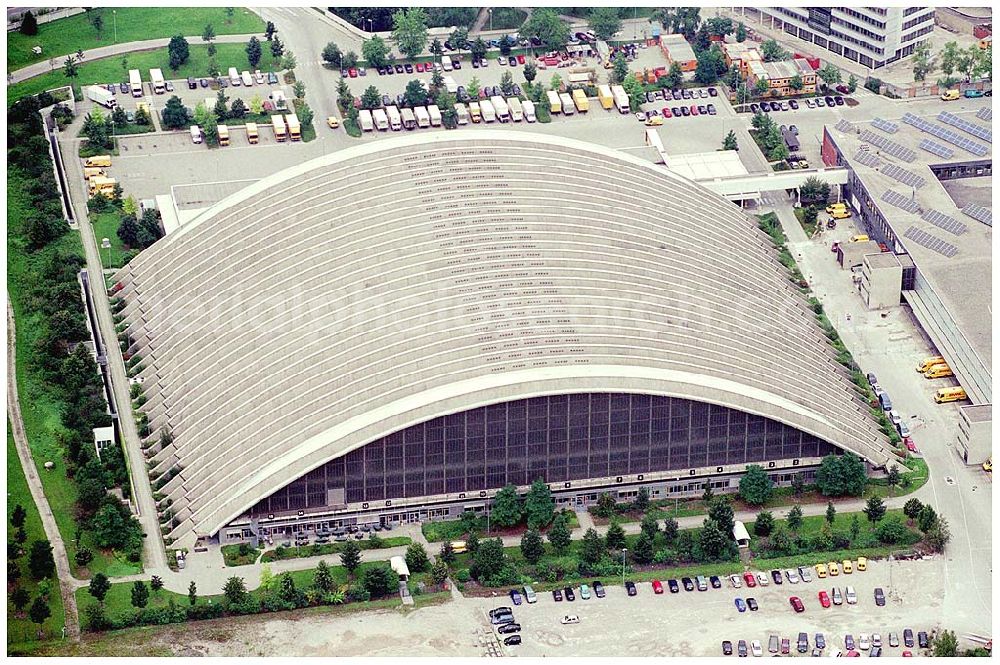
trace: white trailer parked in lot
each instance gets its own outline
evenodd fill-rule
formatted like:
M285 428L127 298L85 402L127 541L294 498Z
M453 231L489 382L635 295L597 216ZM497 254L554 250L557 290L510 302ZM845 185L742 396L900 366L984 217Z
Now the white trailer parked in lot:
M140 71L137 69L131 69L129 72L130 89L132 96L137 98L143 96L143 92Z
M630 112L630 103L629 98L623 87L619 85L613 85L611 90L615 105L619 112L624 114Z
M116 102L114 94L104 87L96 85L87 87L87 95L88 99L109 109L113 109L116 105Z
M385 109L378 108L370 112L370 116L373 120L375 127L380 131L387 131L389 128L389 122Z
M234 86L242 86L242 80L239 73L236 67L230 67L228 70L229 80L230 78L230 84Z
M467 108L465 104L461 103L456 103L454 108L457 116L457 125L464 125L469 123L469 113Z
M458 85L454 78L451 76L444 76L443 81L447 91L452 94L457 93Z
M245 70L241 74L241 79L243 86L250 87L253 85L253 78L249 71Z
M531 100L527 100L522 102L522 106L525 120L529 123L533 123L536 121L535 108L534 104Z
M490 100L483 99L480 103L480 108L483 119L487 124L496 120L496 112Z
M442 115L437 105L432 104L427 107L427 111L430 118L430 122L431 126L441 126L442 122Z
M366 109L364 109L359 111L359 121L362 130L366 132L374 130L373 116L372 112ZM384 111L383 116L384 118Z
M402 128L402 121L400 112L396 106L390 106L385 109L388 117L390 129L393 131L400 131Z
M571 97L568 93L560 93L559 97L560 99L563 115L573 115L576 109L573 101Z
M413 110L416 120L416 125L420 128L426 128L430 126L430 118L427 109L422 106L416 106Z
M156 94L161 94L166 92L166 86L162 71L158 68L150 69L150 73L153 89Z
M509 108L503 97L499 96L492 96L490 100L496 112L498 120L503 123L509 122L510 118Z
M524 119L523 109L519 98L515 97L511 97L506 100L510 109L510 116L512 121L519 122Z

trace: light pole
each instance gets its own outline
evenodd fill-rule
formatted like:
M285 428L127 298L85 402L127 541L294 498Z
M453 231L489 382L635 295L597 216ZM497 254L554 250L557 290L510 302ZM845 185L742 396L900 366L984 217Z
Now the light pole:
M372 34L373 30L373 19L368 18L364 19L368 22L369 28L369 34Z
M626 556L627 548L622 548L622 582L623 588L625 585L626 563Z
M113 8L113 14L114 36L114 42L117 43L117 31L116 16L117 12Z
M489 19L490 25L490 30L492 33L493 28L492 27L492 8L488 8Z

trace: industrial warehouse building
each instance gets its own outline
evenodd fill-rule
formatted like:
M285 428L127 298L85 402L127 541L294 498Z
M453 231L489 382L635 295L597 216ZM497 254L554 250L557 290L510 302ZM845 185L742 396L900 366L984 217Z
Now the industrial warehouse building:
M876 468L886 463L892 451L781 264L769 239L738 208L699 185L644 160L605 148L557 137L486 130L474 133L409 136L366 143L296 166L230 195L136 258L116 275L132 353L142 356L151 466L171 511L168 536L182 547L212 536L227 542L312 528L445 517L481 507L501 486L545 479L560 505L587 504L608 489L625 498L644 485L660 498L733 484L749 463L763 464L778 481L814 470L824 455L851 450ZM161 431L173 438L161 447Z

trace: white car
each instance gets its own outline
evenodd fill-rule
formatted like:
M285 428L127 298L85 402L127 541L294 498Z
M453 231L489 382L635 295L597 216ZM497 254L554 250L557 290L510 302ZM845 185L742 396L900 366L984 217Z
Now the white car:
M734 574L729 576L729 578L732 588L741 588L742 584L741 578L738 575Z
M785 571L785 575L788 582L792 584L797 584L799 581L799 577L797 572L793 569L789 569Z
M852 605L857 604L857 596L855 590L852 586L848 586L845 588L845 592L846 600L847 604Z
M800 578L802 582L807 583L812 581L812 573L809 567L801 566L798 570Z
M769 586L769 580L768 575L764 572L757 572L757 578L759 586Z
M832 597L832 601L834 605L843 605L843 596L841 592L839 587L833 587L831 595Z
M754 657L762 657L763 651L760 641L754 639L751 643L751 652Z
M578 615L564 615L561 620L561 624L576 624L580 623L580 619Z
M872 633L872 647L882 647L882 642L881 635L878 633Z
M891 421L894 426L898 426L901 421L901 417L899 413L894 408L887 413Z
M813 99L806 99L806 104L808 108L815 108L816 105Z
M645 122L647 118L645 113L641 112L637 112L636 111L635 116L639 121L641 121Z
M901 421L897 426L897 429L901 437L905 438L911 436L911 431L907 424Z
M863 633L858 636L858 646L860 650L866 651L871 648L871 643L869 635Z

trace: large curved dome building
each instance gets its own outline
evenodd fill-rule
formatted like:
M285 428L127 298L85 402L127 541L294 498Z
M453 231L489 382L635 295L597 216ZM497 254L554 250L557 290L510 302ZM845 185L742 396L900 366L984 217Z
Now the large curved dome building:
M170 501L170 537L187 544L198 536L219 536L225 541L322 525L436 518L480 507L499 487L545 479L561 504L589 502L608 488L624 497L644 484L659 498L733 483L749 463L762 464L779 480L814 469L824 455L848 450L880 467L891 451L766 238L739 209L705 189L638 158L585 143L527 133L484 130L373 141L283 171L229 197L142 254L117 274L133 353L142 356L153 475Z

